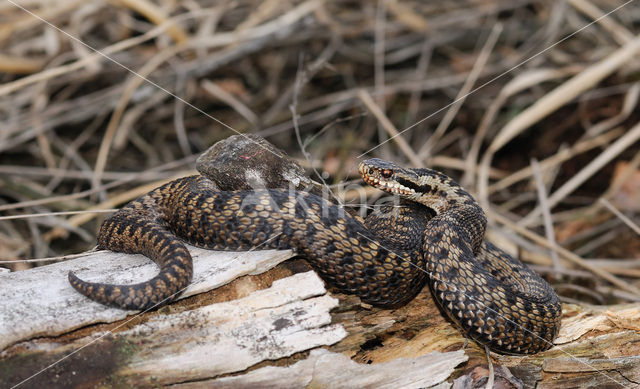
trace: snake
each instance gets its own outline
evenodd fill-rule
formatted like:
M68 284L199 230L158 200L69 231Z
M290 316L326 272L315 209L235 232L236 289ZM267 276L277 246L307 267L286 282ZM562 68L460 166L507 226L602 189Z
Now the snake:
M358 170L365 183L400 198L399 206L386 207L387 212L365 218L346 212L344 207L315 194L286 189L221 190L210 177L195 175L177 179L157 188L127 204L104 221L98 235L98 248L118 252L143 254L158 264L160 269L156 276L147 281L128 286L84 281L70 271L67 277L73 288L90 299L109 306L133 310L146 310L174 300L193 278L192 258L184 242L215 250L292 249L304 257L325 282L339 292L358 296L363 302L384 308L401 306L412 300L427 283L437 305L463 334L494 351L505 354L533 354L550 348L560 329L561 304L557 295L548 283L525 265L485 239L487 219L481 207L468 192L443 173L428 168L405 168L391 162L373 158L359 163Z

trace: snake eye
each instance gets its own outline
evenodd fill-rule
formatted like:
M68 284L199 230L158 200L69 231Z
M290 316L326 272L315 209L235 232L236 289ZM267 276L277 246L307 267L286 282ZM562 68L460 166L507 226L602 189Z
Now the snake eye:
M391 177L392 173L391 170L387 169L386 169L384 170L383 170L381 174L383 178L387 178Z
M374 169L370 168L369 167L368 174L370 175L374 175Z

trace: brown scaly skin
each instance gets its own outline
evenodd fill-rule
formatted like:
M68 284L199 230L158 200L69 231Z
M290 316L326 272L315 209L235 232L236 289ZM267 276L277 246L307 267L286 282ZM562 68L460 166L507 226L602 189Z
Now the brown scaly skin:
M386 239L382 248L375 233L367 229L363 220L345 213L343 209L313 194L282 189L266 189L251 191L218 191L211 181L201 176L192 176L173 181L152 191L128 204L104 222L98 236L98 248L128 253L140 253L149 257L161 266L159 274L150 281L134 285L112 285L85 282L70 272L69 279L72 286L87 297L107 305L128 309L148 309L161 302L171 301L175 296L170 296L188 285L192 276L192 260L184 245L178 238L200 247L219 250L278 249L294 248L307 257L312 265L328 283L345 293L358 295L366 302L380 306L392 306L404 304L414 297L424 285L426 274L415 270L415 265L424 268L420 252L425 217L415 218L416 213L428 213L422 207L412 206L395 217L397 224L406 223L408 232L402 242L397 243L392 239ZM413 258L413 264L402 258Z
M428 283L434 298L450 319L468 336L498 352L512 354L533 354L550 348L560 329L561 303L551 286L525 265L490 243L484 240L486 218L481 208L470 195L449 177L429 169L404 169L394 164L376 159L361 163L360 171L365 181L371 185L424 205L434 210L436 215L430 219L424 232L423 253L429 275Z
M401 195L403 208L395 208L390 218L371 217L366 220L345 213L344 209L312 194L281 189L266 189L250 191L221 191L207 178L200 176L181 178L158 188L130 203L104 222L99 234L99 248L146 255L160 265L160 273L150 281L134 285L112 285L84 282L70 272L69 281L81 294L101 303L127 309L147 309L172 300L192 279L192 260L181 239L201 247L220 250L244 250L254 248L293 248L304 255L324 280L342 292L358 295L363 301L379 306L395 306L407 303L418 293L427 279L436 300L443 310L467 335L498 352L524 354L547 350L558 333L561 308L558 298L549 285L525 266L483 240L486 219L482 210L469 194L446 176L428 169L405 169L389 162L373 159L362 163L359 170L366 182L383 190Z

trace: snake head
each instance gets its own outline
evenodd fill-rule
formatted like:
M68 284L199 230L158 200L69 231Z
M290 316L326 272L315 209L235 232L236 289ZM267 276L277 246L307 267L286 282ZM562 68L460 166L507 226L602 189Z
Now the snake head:
M363 179L367 184L384 191L424 205L439 213L463 199L466 201L471 196L447 176L434 170L422 168L418 169L404 168L394 163L375 158L363 161L359 165L359 171Z
M415 173L410 170L390 162L375 158L363 161L359 165L359 171L364 181L369 185L387 192L409 198L414 197L417 193L415 189L402 183L406 181L408 183L415 181L419 178Z

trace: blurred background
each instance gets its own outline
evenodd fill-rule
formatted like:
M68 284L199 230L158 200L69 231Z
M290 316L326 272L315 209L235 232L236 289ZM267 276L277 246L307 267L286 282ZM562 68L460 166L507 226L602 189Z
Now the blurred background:
M194 172L195 158L215 142L238 133L257 133L299 160L314 178L332 186L361 183L355 168L362 158L379 157L409 166L431 167L443 171L470 190L485 209L490 220L489 239L533 266L554 285L564 300L601 304L640 300L640 152L640 110L640 4L636 1L600 0L536 1L462 0L453 2L385 0L371 1L271 0L201 1L129 0L109 1L12 0L0 3L0 267L15 271L60 260L93 247L100 222L118 207L166 181ZM348 206L364 206L360 198L347 192L343 197ZM369 188L370 202L381 194Z

